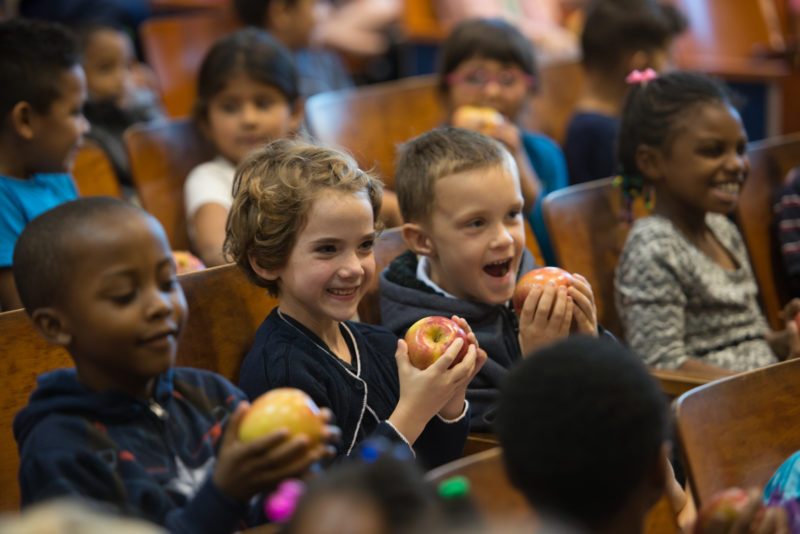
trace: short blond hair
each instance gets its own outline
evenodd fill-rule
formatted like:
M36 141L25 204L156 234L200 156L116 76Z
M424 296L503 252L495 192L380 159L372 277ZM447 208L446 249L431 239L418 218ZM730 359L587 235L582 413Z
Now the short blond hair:
M272 270L284 267L293 248L298 234L305 225L308 212L313 201L325 190L356 192L365 191L368 195L376 225L382 199L382 182L370 173L360 170L353 157L340 151L297 140L279 139L250 154L237 168L233 186L233 201L226 224L226 237L223 249L227 257L235 261L252 283L267 289L271 295L278 296L277 281L265 279L255 272L250 263L251 256L260 267Z
M429 219L434 205L434 183L441 178L461 172L509 164L513 159L501 143L486 136L467 129L452 127L444 127L432 130L408 141L401 147L397 161L394 187L397 193L401 213L405 222L423 223Z

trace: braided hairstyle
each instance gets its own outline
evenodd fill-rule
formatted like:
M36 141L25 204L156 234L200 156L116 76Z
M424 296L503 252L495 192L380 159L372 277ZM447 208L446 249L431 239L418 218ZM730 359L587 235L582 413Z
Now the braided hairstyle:
M700 73L686 72L672 72L648 81L634 84L629 91L623 106L617 144L617 156L620 172L614 182L623 190L629 221L632 202L637 196L644 196L647 208L651 209L651 190L646 177L638 167L636 155L639 145L649 145L668 151L680 131L678 126L683 118L701 104L718 103L728 106L734 106L733 96L729 89L716 79Z

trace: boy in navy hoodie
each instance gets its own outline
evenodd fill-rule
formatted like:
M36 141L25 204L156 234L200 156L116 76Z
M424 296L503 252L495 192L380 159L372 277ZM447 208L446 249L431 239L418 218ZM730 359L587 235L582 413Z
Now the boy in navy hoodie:
M108 197L89 197L63 204L33 220L21 234L14 252L14 274L19 294L39 333L49 342L67 348L76 367L42 374L27 406L17 416L13 424L21 461L19 474L23 506L59 495L75 495L115 505L122 513L138 516L166 526L171 532L226 533L239 529L241 520L254 518L247 503L258 504L257 494L271 491L284 477L302 474L327 451L326 445L310 447L306 437L288 438L283 429L246 444L238 440L238 427L246 410L245 395L222 377L203 370L172 367L186 312L185 297L176 279L175 266L163 229L153 217L129 204ZM336 430L328 427L328 438L333 438Z

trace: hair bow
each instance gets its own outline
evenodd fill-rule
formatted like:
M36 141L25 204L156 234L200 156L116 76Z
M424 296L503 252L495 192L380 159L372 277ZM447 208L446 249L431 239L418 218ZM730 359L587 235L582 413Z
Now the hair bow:
M626 78L626 83L631 84L641 83L650 81L657 78L658 74L651 68L647 68L645 71L633 70Z

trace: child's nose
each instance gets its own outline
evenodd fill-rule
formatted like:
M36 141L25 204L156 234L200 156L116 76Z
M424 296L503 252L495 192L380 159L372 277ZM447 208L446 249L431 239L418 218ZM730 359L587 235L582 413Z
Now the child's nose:
M494 233L493 238L491 244L494 248L505 247L513 243L514 240L509 228L507 228L505 224L498 224Z
M258 118L258 110L256 106L251 104L246 104L248 105L243 106L242 113L242 121L248 124L253 124L257 122Z
M340 267L340 271L339 273L342 278L349 278L361 276L364 272L364 268L362 264L361 259L357 253L353 252L354 253L347 254Z
M163 291L159 288L153 288L150 292L146 310L148 318L158 318L170 315L173 311L173 304L170 292Z

